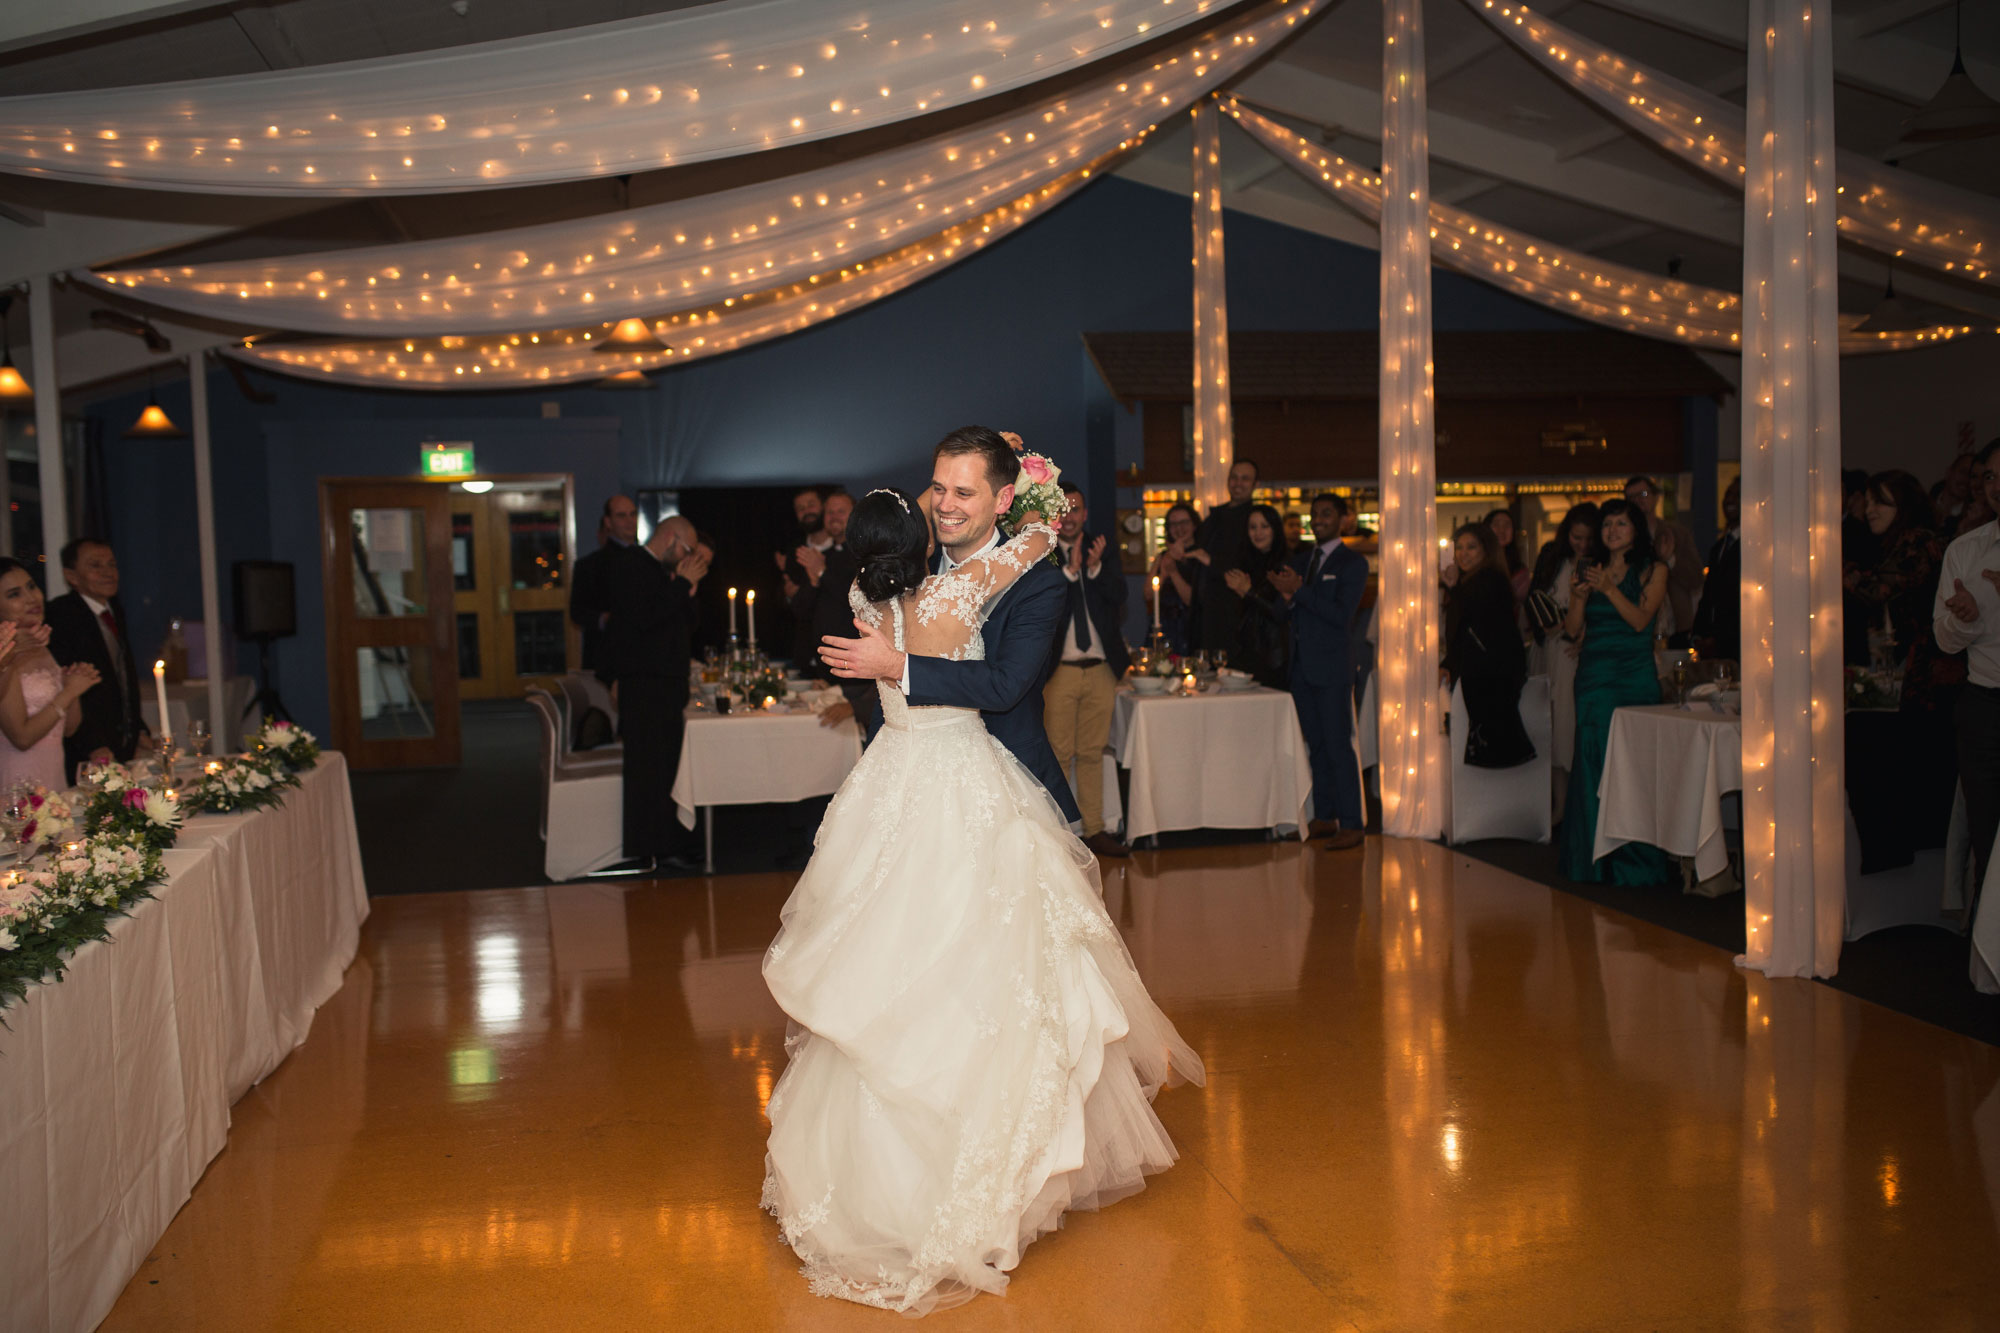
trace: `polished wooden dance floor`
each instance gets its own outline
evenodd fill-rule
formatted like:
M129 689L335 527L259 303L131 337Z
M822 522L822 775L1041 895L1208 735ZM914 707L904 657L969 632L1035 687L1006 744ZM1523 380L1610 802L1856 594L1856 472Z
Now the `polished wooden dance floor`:
M1185 1155L1146 1191L1032 1246L1007 1292L933 1318L949 1329L1990 1329L2000 1326L2000 1052L1813 984L1744 974L1722 953L1424 844L1371 840L1363 854L1269 845L1142 855L1110 871L1106 897L1156 998L1208 1061L1210 1085L1162 1093L1158 1109ZM772 1222L758 1211L765 1100L782 1065L784 1025L758 970L789 876L379 899L348 983L290 1061L237 1107L230 1142L106 1323L109 1329L888 1329L894 1316L810 1297Z

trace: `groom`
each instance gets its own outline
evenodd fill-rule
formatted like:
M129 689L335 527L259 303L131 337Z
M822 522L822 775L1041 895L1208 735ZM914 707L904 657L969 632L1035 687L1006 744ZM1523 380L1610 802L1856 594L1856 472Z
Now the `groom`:
M1080 810L1047 739L1042 692L1059 656L1058 635L1067 601L1067 583L1055 565L1043 561L1003 593L984 623L985 660L957 662L898 653L887 633L856 621L860 639L824 637L820 654L837 677L896 681L911 705L979 708L989 731L1044 784L1068 821L1079 826ZM988 428L973 426L954 430L935 447L931 499L938 544L932 571L942 574L1000 544L998 521L1012 506L1020 462L1007 440Z

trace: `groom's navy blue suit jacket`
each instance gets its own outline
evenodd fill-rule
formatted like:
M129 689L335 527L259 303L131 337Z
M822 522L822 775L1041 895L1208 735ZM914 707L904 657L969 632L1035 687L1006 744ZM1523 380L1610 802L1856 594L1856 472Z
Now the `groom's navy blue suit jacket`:
M1060 656L1059 635L1068 605L1068 582L1056 567L1044 559L1007 589L983 627L986 660L958 662L919 656L909 658L910 705L979 708L990 732L1045 785L1068 821L1081 819L1079 807L1046 736L1042 691ZM941 553L934 562L933 572L944 572Z

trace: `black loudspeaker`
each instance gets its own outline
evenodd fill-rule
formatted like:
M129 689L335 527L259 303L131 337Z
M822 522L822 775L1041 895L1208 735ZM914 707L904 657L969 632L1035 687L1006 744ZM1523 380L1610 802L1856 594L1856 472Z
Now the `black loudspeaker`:
M264 561L237 561L232 566L236 634L242 639L265 642L294 635L296 631L294 583L294 566L288 562Z

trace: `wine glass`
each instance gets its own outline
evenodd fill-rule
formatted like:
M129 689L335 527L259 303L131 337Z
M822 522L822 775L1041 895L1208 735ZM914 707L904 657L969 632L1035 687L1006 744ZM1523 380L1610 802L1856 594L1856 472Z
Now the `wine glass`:
M208 756L212 739L208 723L203 720L193 720L190 724L189 733L190 750L195 757L204 759Z

